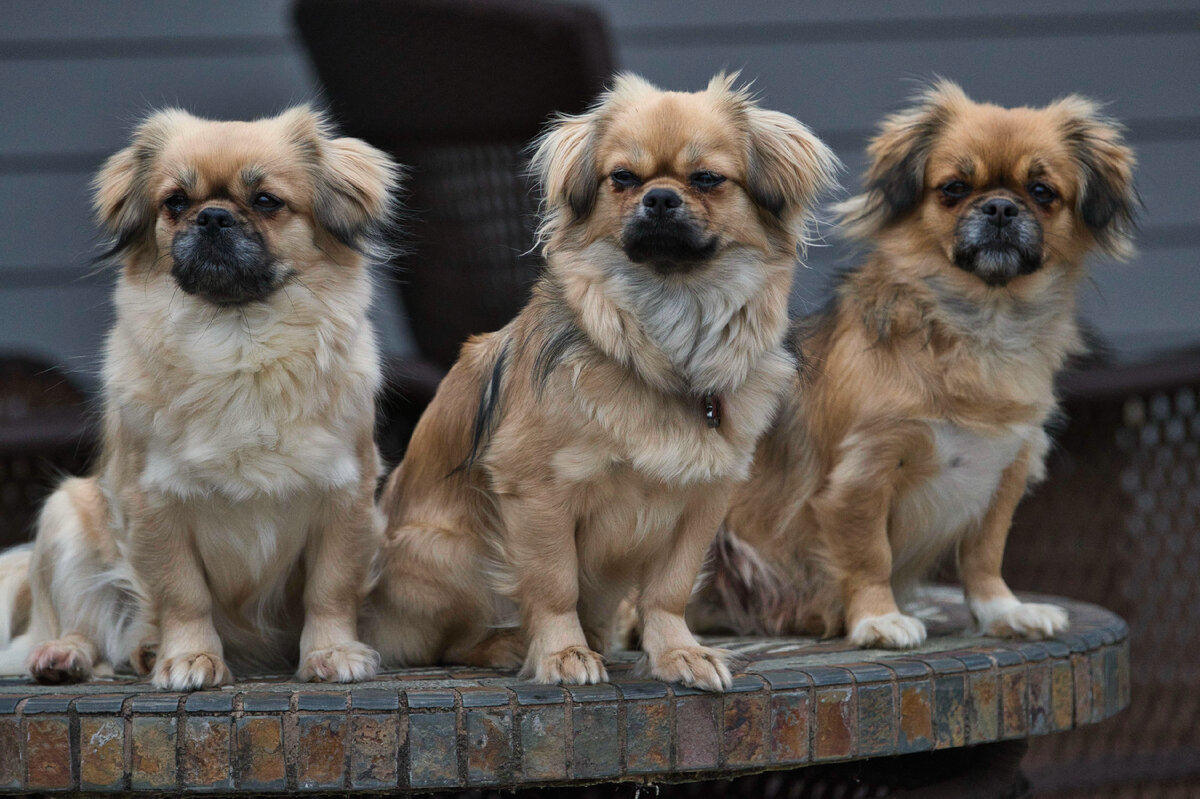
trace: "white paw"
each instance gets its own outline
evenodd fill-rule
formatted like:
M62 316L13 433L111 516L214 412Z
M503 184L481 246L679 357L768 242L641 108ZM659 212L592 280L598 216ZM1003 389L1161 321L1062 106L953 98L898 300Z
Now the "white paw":
M1055 605L1033 603L1023 603L1016 599L1007 597L1002 599L983 602L970 601L970 608L976 620L978 631L983 634L999 637L1021 637L1034 640L1052 637L1068 628L1068 615L1065 610Z
M336 682L354 682L366 680L375 676L380 663L380 656L375 650L360 642L350 641L310 652L304 659L298 672L299 679L307 681Z
M523 674L536 682L551 684L593 684L607 681L608 677L602 656L584 646L570 646L562 650L539 658L534 662L527 662Z
M648 674L655 679L671 682L679 682L690 687L719 692L732 688L732 677L728 664L730 653L725 650L696 646L672 649L650 660Z
M919 646L926 640L927 634L925 626L919 619L897 612L862 618L855 624L849 636L850 643L862 648L908 649Z
M92 664L90 656L78 645L68 640L45 642L32 651L26 663L31 677L39 683L48 684L75 683L88 680L92 675Z
M220 655L201 652L156 659L152 679L154 686L160 689L176 691L188 691L214 687L232 683L233 676Z

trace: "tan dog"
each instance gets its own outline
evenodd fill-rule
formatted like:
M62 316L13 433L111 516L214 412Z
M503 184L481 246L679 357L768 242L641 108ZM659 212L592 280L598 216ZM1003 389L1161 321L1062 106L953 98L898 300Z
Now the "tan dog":
M1136 202L1131 180L1133 157L1115 123L1099 115L1094 104L1074 95L1038 110L972 103L954 83L940 82L915 107L887 119L872 146L866 192L841 206L846 232L869 243L872 252L861 267L844 278L829 311L798 324L791 337L806 366L793 384L778 422L759 446L752 479L736 493L718 544L714 580L693 608L699 626L751 631L835 634L844 628L859 646L912 647L925 640L923 623L900 612L892 591L908 587L954 546L968 603L981 630L994 635L1048 636L1065 628L1068 616L1058 607L1018 602L1001 577L1001 560L1013 511L1030 483L1041 478L1048 440L1043 427L1057 409L1052 381L1068 357L1083 350L1075 312L1075 295L1089 250L1126 254Z
M722 75L697 94L662 92L639 78L622 75L589 113L554 121L537 147L532 163L545 191L543 236L548 268L527 307L503 330L470 340L418 425L404 461L389 479L382 502L389 517L382 582L372 596L364 635L390 663L423 664L441 661L524 666L524 674L540 682L592 683L606 678L602 657L621 599L636 588L642 640L651 676L716 689L730 685L725 653L698 645L683 619L687 600L734 483L746 476L755 442L770 420L793 366L782 347L789 288L812 201L830 181L835 158L805 127L786 115L763 110ZM501 631L515 602L521 633Z
M23 644L32 648L27 668L44 682L87 679L97 668L153 666L154 684L180 691L229 682L233 665L277 668L298 662L302 679L357 680L374 674L379 656L357 640L356 614L381 526L372 503L379 467L373 436L374 396L381 380L374 334L366 316L372 289L365 253L388 224L398 169L387 156L358 140L334 137L322 116L298 107L274 118L251 123L206 121L173 109L155 114L139 127L130 146L110 159L96 179L96 209L115 241L110 256L122 266L115 297L117 317L105 358L103 443L95 477L66 480L48 501L40 518L30 569L33 614Z

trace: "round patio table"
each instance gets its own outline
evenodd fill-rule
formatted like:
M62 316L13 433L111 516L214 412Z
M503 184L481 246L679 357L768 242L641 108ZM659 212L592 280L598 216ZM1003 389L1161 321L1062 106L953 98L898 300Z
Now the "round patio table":
M82 791L246 793L293 792L455 792L477 788L517 789L619 782L656 786L794 769L788 780L843 780L863 788L857 795L886 795L887 784L910 782L915 774L969 782L981 791L987 779L1010 780L993 795L1021 795L1018 766L1025 739L1102 721L1129 703L1129 654L1125 622L1099 607L1050 597L1028 597L1061 604L1070 612L1070 630L1054 639L1037 643L968 636L968 615L958 591L936 587L912 607L932 633L925 646L905 652L851 649L841 639L783 638L712 638L708 641L735 651L742 661L731 692L715 694L630 676L636 653L618 653L610 663L611 683L589 686L543 686L520 681L510 672L457 668L411 669L384 673L369 682L350 685L295 683L283 678L255 678L218 690L181 694L155 691L145 682L117 679L60 687L39 686L24 680L0 680L0 792ZM715 795L768 795L758 783L728 782Z

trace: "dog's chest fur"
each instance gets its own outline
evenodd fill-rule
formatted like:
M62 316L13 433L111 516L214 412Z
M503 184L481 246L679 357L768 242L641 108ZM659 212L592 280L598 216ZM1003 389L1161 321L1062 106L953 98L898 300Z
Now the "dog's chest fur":
M217 495L235 502L263 496L281 499L312 490L334 490L356 484L359 476L355 434L370 411L377 371L371 329L364 322L345 327L350 340L340 340L337 326L316 321L310 326L289 324L274 308L262 308L253 317L226 310L204 321L183 316L158 327L169 332L152 348L140 346L129 332L147 328L143 324L119 325L111 344L108 383L115 388L115 409L122 423L144 445L144 465L138 478L142 487L184 500Z
M1014 461L1025 446L1035 444L1044 434L1036 424L1013 424L999 435L985 435L939 419L928 423L934 447L934 474L899 496L893 510L890 528L897 571L904 571L908 561L923 561L926 553L940 552L985 516L999 487L1002 474Z
M354 319L353 309L310 308L302 296L242 313L190 307L124 290L117 293L122 315L110 341L106 366L110 416L116 418L126 455L102 477L114 498L130 483L173 508L172 518L187 529L203 562L220 616L264 626L280 610L286 585L312 531L334 495L356 490L360 479L362 430L371 422L378 369L373 333L363 314ZM148 341L137 332L149 329L164 331L157 341ZM226 641L236 632L221 625Z

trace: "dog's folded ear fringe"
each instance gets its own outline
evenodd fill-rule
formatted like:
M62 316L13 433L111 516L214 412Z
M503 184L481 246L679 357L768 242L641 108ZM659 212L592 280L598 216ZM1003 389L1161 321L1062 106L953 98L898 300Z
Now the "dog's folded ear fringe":
M789 115L749 105L744 108L749 125L750 149L746 187L755 203L775 218L793 226L801 251L810 243L820 195L838 185L837 177L842 168L840 160L810 129Z
M1113 258L1125 259L1133 255L1133 236L1136 230L1137 215L1142 203L1133 181L1133 170L1136 164L1135 154L1124 142L1124 126L1116 120L1102 113L1099 104L1078 95L1069 95L1052 105L1064 114L1063 130L1080 173L1080 189L1077 201L1077 213L1091 231L1098 247Z
M314 215L319 223L341 243L375 262L384 262L400 254L403 250L396 232L400 219L406 170L387 153L359 139L340 137L328 113L306 105L292 107L279 115L294 141L314 166Z
M832 210L840 222L839 230L843 236L855 239L869 239L886 227L906 215L916 205L922 194L927 160L937 135L951 119L956 108L970 101L962 89L954 82L938 77L914 98L912 106L886 117L868 147L871 163L868 169L863 193L835 205Z
M148 115L136 128L129 145L108 158L92 181L92 201L97 220L107 235L93 261L93 265L102 266L115 262L138 245L148 241L155 218L154 205L148 195L148 181L155 158L165 144L173 127L181 120L190 119L191 115L179 108L166 108Z

